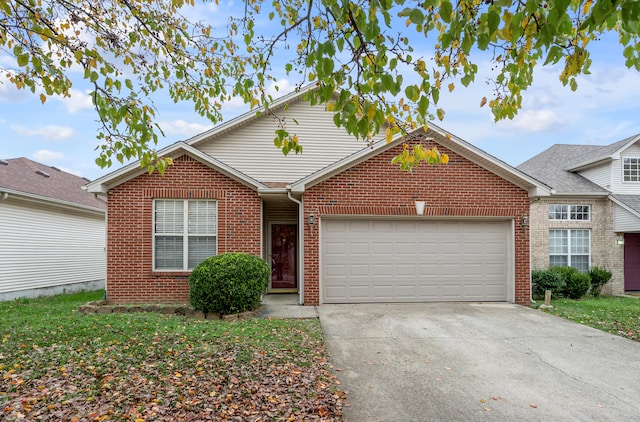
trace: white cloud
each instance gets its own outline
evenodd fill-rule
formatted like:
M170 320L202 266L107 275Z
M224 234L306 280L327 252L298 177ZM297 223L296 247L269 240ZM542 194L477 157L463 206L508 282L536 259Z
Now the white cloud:
M84 92L73 88L69 90L70 97L55 96L55 99L61 102L69 113L76 114L82 111L87 110L93 109L93 104L91 96L89 95L91 91L88 90Z
M21 125L11 125L10 128L21 136L40 137L52 140L64 140L72 138L75 134L75 132L73 128L67 126L49 125L33 127L29 127Z
M59 161L64 159L65 157L64 153L45 150L38 150L32 155L36 161L43 162Z
M208 125L197 123L188 122L180 119L168 122L160 122L158 123L166 135L189 137L203 132L212 128L212 125Z
M502 126L509 129L513 129L526 132L532 132L534 133L555 130L567 123L565 119L564 119L555 112L549 109L543 109L539 110L528 110L521 112L511 121L507 120L501 123Z

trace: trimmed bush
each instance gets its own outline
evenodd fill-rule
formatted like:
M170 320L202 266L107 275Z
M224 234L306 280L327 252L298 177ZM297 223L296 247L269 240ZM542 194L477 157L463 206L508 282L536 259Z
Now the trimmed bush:
M572 273L571 272L569 279L565 288L565 294L568 298L575 299L579 299L586 295L591 285L591 278L589 273L582 273L577 271Z
M595 297L599 297L602 289L605 284L611 279L612 273L608 271L604 268L600 268L596 266L593 266L590 271L589 274L591 278L591 295Z
M562 277L560 273L552 270L532 270L532 292L534 299L543 299L545 294L545 290L552 290L552 297L562 297L565 286L564 278Z
M266 289L270 275L270 270L268 264L260 258L246 253L233 253L225 253L205 259L193 270L189 279L190 289L190 304L197 310L205 312L216 312L225 315L256 309L259 305L261 296Z

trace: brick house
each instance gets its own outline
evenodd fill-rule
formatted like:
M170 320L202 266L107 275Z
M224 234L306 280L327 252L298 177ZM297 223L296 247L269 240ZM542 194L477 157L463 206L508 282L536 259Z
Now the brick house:
M171 145L159 153L175 160L163 175L149 174L135 162L88 184L88 191L108 196L107 281L108 300L115 303L146 302L187 302L190 270L204 257L230 251L244 251L263 257L273 268L268 292L297 292L301 304L376 302L499 301L526 304L530 301L529 210L530 198L549 196L548 187L432 124L426 132L422 128L406 136L367 145L357 142L333 124L332 113L306 103L303 91L280 98L269 109L283 122L298 121L288 129L298 135L304 153L286 157L272 145L277 123L270 114L249 113L188 140ZM401 152L404 144L421 143L436 147L451 157L448 166L422 166L410 174L390 165L391 158ZM425 202L424 210L419 214L416 202Z
M555 145L523 163L517 168L536 178L552 188L550 196L538 198L531 203L531 219L532 269L544 269L554 265L571 266L586 272L593 266L605 267L612 272L612 279L602 292L609 294L622 294L627 291L640 291L640 135L636 135L609 145Z

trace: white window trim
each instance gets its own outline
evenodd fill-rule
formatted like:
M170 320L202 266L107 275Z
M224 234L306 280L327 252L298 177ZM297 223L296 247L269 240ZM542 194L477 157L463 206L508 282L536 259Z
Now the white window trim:
M193 270L189 268L188 262L189 256L188 246L189 248L189 237L201 237L212 236L203 234L201 235L194 234L190 235L188 228L188 203L191 201L206 201L214 203L217 222L216 221L215 244L216 254L218 250L218 225L219 227L218 201L210 199L185 199L163 198L154 198L153 202L152 219L152 270L155 272L189 272ZM159 269L156 268L156 240L157 236L155 229L156 221L155 221L157 201L180 201L183 200L183 264L182 268L173 268L169 269L165 268Z
M552 218L549 216L549 221L561 221L584 222L590 222L591 220L592 209L591 205L587 204L549 204L549 207L554 206L564 206L568 207L567 212L567 219L562 219ZM579 207L577 206L588 207L588 219L571 219L571 207ZM547 212L548 216L550 213L548 210Z
M621 177L622 183L636 184L640 183L640 176L639 174L638 180L625 180L625 160L637 160L638 162L639 167L640 165L640 157L634 156L631 156L627 157L622 157L622 163L620 168L621 170Z
M549 228L549 231L553 230L566 231L567 233L567 254L566 252L567 259L567 265L572 268L571 261L571 232L580 230L581 231L587 231L589 235L589 254L572 254L575 255L579 255L581 256L588 255L588 267L590 270L592 266L591 262L592 250L592 241L591 230L587 228L576 228L572 229L566 228L555 228L551 227L553 228ZM564 256L564 254L552 254L550 251L550 240L549 243L549 249L548 258L550 263L552 255L557 256ZM550 239L550 232L547 238Z

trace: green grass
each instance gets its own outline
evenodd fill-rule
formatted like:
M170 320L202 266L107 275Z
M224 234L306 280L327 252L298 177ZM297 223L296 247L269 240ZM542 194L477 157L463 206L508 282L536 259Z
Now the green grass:
M336 383L328 363L318 320L275 320L255 319L233 322L197 320L182 317L148 313L106 314L81 315L76 311L79 305L102 298L102 292L89 292L46 298L0 302L0 419L17 420L22 418L52 420L64 419L141 420L212 419L230 417L252 418L263 414L275 419L291 416L300 419L321 415L330 420L339 420L342 393L337 392Z
M636 298L603 296L598 298L586 298L581 300L561 299L556 299L551 302L554 308L548 312L561 317L636 341L640 341L640 299Z

